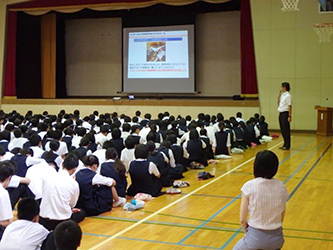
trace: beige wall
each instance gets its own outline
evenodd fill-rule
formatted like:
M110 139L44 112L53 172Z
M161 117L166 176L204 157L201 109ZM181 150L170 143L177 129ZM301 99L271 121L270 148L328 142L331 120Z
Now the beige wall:
M258 78L261 109L269 124L270 128L278 128L276 99L282 81L290 81L294 103L292 128L299 130L316 130L316 112L314 105L333 106L333 72L332 67L333 59L333 42L320 44L317 36L312 28L313 24L321 22L333 22L333 14L318 14L318 0L303 0L299 2L300 12L288 12L284 13L280 11L282 4L280 0L251 0ZM167 109L176 114L183 114L188 113L194 115L199 112L212 113L223 112L226 117L233 115L240 108L220 107L162 107L105 106L97 108L103 112L116 110L120 113L134 114L136 108L155 114ZM70 110L80 108L84 114L91 112L97 106L79 106L46 105L42 106L10 105L0 105L6 112L15 109L21 112L31 109L40 112L46 109L55 112L63 108ZM5 6L9 1L0 1L0 58L3 58L3 48L5 13ZM260 110L259 108L243 108L245 118ZM4 62L0 59L0 69Z
M278 128L277 97L282 81L288 81L291 85L291 93L293 97L293 117L292 128L300 130L316 129L317 114L313 107L316 105L329 106L333 107L333 38L331 43L320 43L317 35L311 26L316 23L324 23L328 22L333 23L333 14L318 14L318 0L305 0L299 1L299 12L280 12L282 5L281 0L251 0L257 68L259 91L262 112L266 117L271 128Z

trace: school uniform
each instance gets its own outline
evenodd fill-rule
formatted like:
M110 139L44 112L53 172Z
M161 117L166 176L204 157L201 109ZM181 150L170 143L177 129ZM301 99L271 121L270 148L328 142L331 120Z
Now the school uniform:
M52 151L53 152L44 152L42 156L40 157L43 159L48 163L52 163L57 164L55 165L59 168L61 168L61 163L62 165L63 159L59 155Z
M112 208L113 197L112 194L111 187L114 182L113 178L108 178L100 175L88 168L84 168L77 172L75 176L80 188L80 195L78 201L77 206L84 209L88 216L97 215L111 210Z
M268 128L268 124L265 122L261 122L260 125L260 135L262 136L266 135L264 136L269 136Z
M41 157L44 152L44 150L37 146L31 146L30 148L33 152L33 157L37 158L41 158Z
M100 174L103 176L111 178L115 180L116 181L116 185L115 187L119 196L121 197L125 197L126 195L127 184L127 180L125 176L125 178L121 177L114 167L115 161L111 159L109 160L108 160L101 165L101 169Z
M54 152L60 156L66 155L68 152L68 150L66 142L63 141L59 141L59 147L57 151ZM50 142L46 143L45 148L46 151L49 151L50 150L49 143Z
M9 220L13 218L13 215L12 208L8 191L0 184L0 222L3 221ZM2 236L2 235L4 228L0 223L0 241Z
M211 142L209 137L205 136L200 136L200 138L206 145L205 151L205 155L207 159L213 159L214 157L213 151L212 148L212 142Z
M113 143L115 149L116 149L118 156L122 155L121 154L121 151L125 148L123 138L118 138L120 139L113 139L109 140Z
M196 140L192 140L186 141L185 142L183 145L184 148L188 151L189 155L189 160L190 162L194 161L203 164L204 166L208 166L207 158L206 158L204 149L206 148L206 144L201 140L200 139Z
M26 175L27 169L33 165L37 164L43 161L44 160L40 159L34 157L21 155L22 154L17 154L12 157L11 160L15 162L17 167L17 171L16 175L21 177L25 177Z
M251 142L256 144L259 145L261 144L259 140L260 132L258 129L256 125L252 124L253 125L248 125L247 128L249 135L249 139Z
M213 142L213 147L215 147L216 148L215 153L215 155L219 155L221 154L225 155L229 155L228 147L231 147L230 136L230 134L224 131L220 131L215 133L215 139Z
M289 106L293 105L292 104L292 97L288 91L285 91L281 96L279 102L278 113L279 111L279 122L282 135L284 140L284 145L282 146L288 149L290 148L290 142L291 138L290 129L290 122L288 121L289 113Z
M37 250L41 249L42 242L48 237L49 231L38 223L22 219L20 219L13 222L7 226L0 243L0 249L21 250L21 249L28 250Z
M131 179L131 184L127 191L127 195L134 196L138 193L146 193L156 197L162 194L161 192L162 186L160 182L157 177L160 174L155 164L144 159L138 159L130 163L129 172Z
M167 187L172 185L173 181L171 178L170 173L170 167L168 163L168 159L165 154L157 151L153 151L155 152L150 152L148 157L147 160L153 162L157 167L161 175L160 180L163 187Z
M124 148L121 153L120 159L124 164L127 171L128 173L130 162L134 160L135 160L135 149L130 149Z
M53 230L57 225L63 221L71 218L77 222L83 220L85 216L83 211L77 214L72 215L72 210L75 206L78 200L80 191L78 183L70 176L68 172L64 170L60 170L60 171L47 180L43 180L42 189L43 198L40 207L40 218L39 223L40 223L49 230Z
M5 140L1 140L0 143L0 147L4 149L5 151L9 151L8 148L9 141Z
M183 172L188 170L186 168L188 167L190 163L188 159L189 156L187 150L183 148L183 147L176 144L172 144L174 145L171 145L171 149L173 153L175 160L176 164L179 164L183 166Z
M23 148L23 146L28 140L29 139L22 137L18 137L20 138L15 138L11 141L12 142L8 144L8 150L10 151L15 148Z
M74 137L67 135L65 135L62 139L62 141L66 143L67 147L67 150L69 150L72 145L72 138Z

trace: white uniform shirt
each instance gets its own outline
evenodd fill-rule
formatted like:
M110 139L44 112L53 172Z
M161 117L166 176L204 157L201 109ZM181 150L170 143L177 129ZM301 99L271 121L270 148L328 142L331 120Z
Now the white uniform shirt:
M105 155L106 149L99 149L95 151L95 153L94 151L92 155L96 156L97 157L99 161L99 165L97 171L95 172L100 173L100 170L101 164L105 162L106 160Z
M47 179L52 178L53 178L53 176L57 174L56 170L52 167L45 161L42 162L34 165L28 168L26 175L26 178L30 178L30 182L28 186L35 196L35 200L42 198L42 185L44 180L47 184Z
M149 166L148 170L149 174L152 174L156 176L157 178L160 174L160 173L157 167L153 162L149 162ZM140 162L144 161L148 161L145 159L136 159L136 161L140 161Z
M49 233L49 231L41 225L41 224L26 220L17 220L7 226L4 232L3 237L0 243L0 249L13 250L22 250L20 249L29 250L39 250L43 242L46 238Z
M68 152L68 150L66 142L62 141L59 141L59 147L57 151L53 153L55 153L59 155L59 156L66 155ZM48 151L50 150L50 145L49 147L50 142L47 142L45 145L45 150Z
M284 112L289 111L289 106L293 105L292 104L292 97L288 91L284 92L280 97L280 98L278 110L279 113Z
M22 137L18 137L20 138L14 138L8 145L8 150L10 151L14 148L23 148L23 146L28 140L29 139Z
M241 189L245 197L247 197L249 201L248 210L249 215L248 224L252 227L257 229L268 230L273 230L282 227L282 219L281 214L285 209L288 196L288 193L286 188L282 182L276 179L267 179L259 177L249 181L245 183Z
M79 186L77 182L69 174L66 170L59 170L59 172L51 176L53 177L47 180L49 181L43 181L42 188L42 195L43 197L40 208L40 216L53 220L65 220L70 218L72 214L72 209L76 204L79 197Z
M41 157L44 152L44 150L37 146L31 146L30 148L33 152L33 157L37 158L41 158Z
M13 218L13 214L10 200L8 192L0 183L0 221L3 221L8 220Z
M127 173L129 169L129 165L131 161L135 160L135 153L134 155L135 149L133 148L134 149L130 149L124 148L121 153L120 159L124 164L127 171Z

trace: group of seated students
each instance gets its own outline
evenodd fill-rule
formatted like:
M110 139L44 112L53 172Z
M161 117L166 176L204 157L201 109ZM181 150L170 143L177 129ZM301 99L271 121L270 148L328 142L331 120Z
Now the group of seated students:
M241 153L251 146L259 144L261 138L268 135L268 126L263 116L255 115L245 122L240 112L226 121L221 113L212 116L201 113L193 121L190 115L184 117L175 117L166 112L159 114L157 119L152 119L151 114L147 113L141 118L141 112L137 111L134 117L113 113L99 114L97 110L81 119L79 110L69 113L61 110L58 115L52 115L45 111L43 114L34 114L30 110L24 116L14 111L8 114L0 111L0 237L0 250L12 243L13 249L22 249L29 244L34 249L61 249L56 234L58 227L69 221L77 224L87 216L94 216L109 211L114 207L122 207L126 202L126 196L134 196L139 193L145 193L156 197L163 194L162 187L172 186L174 181L183 177L183 173L189 169L207 166L210 159L228 157L235 153ZM18 202L18 220L12 223L13 215L12 211ZM21 235L22 241L18 241L11 235ZM65 249L75 249L80 243L76 241L72 248ZM131 184L126 183L129 175ZM76 224L70 226L75 229Z

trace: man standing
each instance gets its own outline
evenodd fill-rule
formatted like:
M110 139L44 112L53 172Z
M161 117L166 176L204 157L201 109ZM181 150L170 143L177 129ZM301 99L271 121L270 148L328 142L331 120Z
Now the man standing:
M283 82L281 85L281 91L279 97L278 95L278 100L279 122L282 135L284 140L284 144L283 145L280 149L285 150L289 150L290 148L290 123L292 120L292 97L289 92L290 90L290 84L287 82Z

